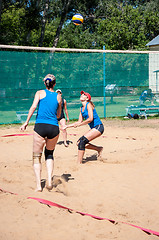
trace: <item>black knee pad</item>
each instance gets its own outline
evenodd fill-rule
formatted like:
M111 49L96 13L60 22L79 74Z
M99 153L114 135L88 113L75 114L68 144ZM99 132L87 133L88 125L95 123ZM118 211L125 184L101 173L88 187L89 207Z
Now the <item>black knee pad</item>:
M54 150L50 150L46 149L46 148L45 146L45 151L44 152L45 156L45 160L52 159L53 161L54 157L53 159L53 154Z
M78 146L78 150L85 150L85 145L90 141L84 136L83 136L77 141L79 141Z

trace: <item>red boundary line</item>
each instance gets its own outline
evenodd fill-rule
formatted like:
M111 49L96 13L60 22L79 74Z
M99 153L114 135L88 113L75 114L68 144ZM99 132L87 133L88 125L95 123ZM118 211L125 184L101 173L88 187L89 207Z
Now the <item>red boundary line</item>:
M19 136L23 136L34 135L32 134L6 134L8 135L4 135L0 137L6 137ZM78 134L67 134L69 135L76 136L80 134ZM117 136L113 138L117 139L120 137ZM107 138L107 136L106 136L102 136L100 137ZM130 138L128 137L124 138L129 140ZM137 140L135 138L131 138L132 140Z
M154 235L159 236L159 232L151 230L152 229L147 229L136 225L120 221L116 221L111 219L101 217L86 213L80 212L81 211L76 211L72 209L50 201L44 199L32 197L27 197L27 199L32 199L38 201L40 203L50 206L52 206L68 210L69 212L73 212L72 211L77 213L83 216L89 216L95 219L100 220L106 220L114 224L121 223L126 224L133 227L137 228L143 231L149 235L153 234ZM17 195L19 194L8 191L4 190L0 188L0 192L1 191L5 193L8 193L16 195Z

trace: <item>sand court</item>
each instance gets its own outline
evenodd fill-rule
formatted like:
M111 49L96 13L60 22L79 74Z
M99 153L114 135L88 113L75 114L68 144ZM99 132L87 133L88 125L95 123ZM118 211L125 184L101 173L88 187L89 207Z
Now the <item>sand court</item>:
M32 164L32 139L33 125L28 126L26 133L31 135L21 136L0 137L0 148L1 152L0 161L1 174L0 175L0 188L19 194L15 195L8 193L0 192L0 239L4 240L35 239L46 240L66 238L64 240L75 239L94 239L92 240L100 239L137 240L135 239L146 240L159 239L154 235L149 235L137 228L121 222L132 224L159 232L158 219L159 213L159 209L158 205L159 201L158 174L159 164L158 158L159 154L159 119L139 120L127 120L123 121L115 120L103 120L105 130L102 136L92 141L92 143L103 147L103 161L99 161L95 152L87 149L84 158L83 164L79 165L76 163L77 155L77 150L76 141L88 130L88 126L84 126L79 128L71 128L67 130L69 147L66 148L63 144L62 133L60 136L54 154L55 161L54 168L54 174L56 180L60 176L64 181L57 181L53 188L50 192L45 188L46 174L46 170L44 156L42 158L42 183L44 187L42 192L35 192L35 179ZM56 203L71 209L76 210L71 213L67 210L55 207L50 207L28 198L29 197L42 198ZM11 134L21 134L18 126L1 126L0 131L0 136ZM89 216L82 216L75 211L87 213L104 218L116 220L117 225L105 220L100 221Z

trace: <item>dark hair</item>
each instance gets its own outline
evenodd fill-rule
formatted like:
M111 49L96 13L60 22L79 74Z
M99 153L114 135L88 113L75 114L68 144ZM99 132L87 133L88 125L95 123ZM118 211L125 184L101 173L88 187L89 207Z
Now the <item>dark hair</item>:
M148 94L151 94L152 92L151 88L150 90L149 88L147 91Z
M139 119L139 115L138 114L134 114L134 119Z
M94 103L90 100L87 102L90 102L93 107L95 107Z
M45 84L48 89L53 88L54 84L55 86L56 80L55 76L51 74L47 74L44 79L45 83Z

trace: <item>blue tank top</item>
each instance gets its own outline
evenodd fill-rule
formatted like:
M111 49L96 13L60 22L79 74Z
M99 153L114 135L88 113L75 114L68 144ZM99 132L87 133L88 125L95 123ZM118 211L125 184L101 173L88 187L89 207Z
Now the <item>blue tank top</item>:
M93 112L93 121L88 124L89 125L91 129L100 124L102 124L102 123L94 107ZM87 106L89 102L88 102L85 107L84 111L82 113L82 106L81 108L81 112L82 116L86 119L88 119L89 115L88 117L88 113Z
M46 96L40 100L38 106L38 110L36 118L36 120L35 124L38 123L43 123L55 125L59 126L58 125L57 114L58 104L59 106L57 99L57 93L55 92L50 92L50 91L46 89L45 92L46 92Z

